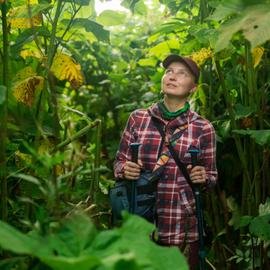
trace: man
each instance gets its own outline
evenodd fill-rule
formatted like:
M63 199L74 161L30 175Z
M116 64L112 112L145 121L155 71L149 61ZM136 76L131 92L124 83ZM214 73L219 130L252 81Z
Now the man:
M187 256L191 269L195 269L198 259L198 233L195 209L195 201L191 187L177 166L168 149L168 142L170 141L180 160L186 165L189 172L191 181L195 184L200 184L209 187L214 185L217 179L216 160L215 156L216 146L215 131L210 122L200 116L195 112L191 111L188 101L189 96L196 90L200 72L196 63L189 58L176 55L170 55L162 62L165 69L161 84L161 90L164 95L163 100L151 106L148 110L140 109L131 113L122 137L114 166L116 178L123 178L131 180L138 179L142 170L153 170L160 155L165 152L170 158L165 165L163 173L158 181L156 206L157 210L156 217L156 223L158 235L158 243L167 246L178 246ZM131 153L129 145L135 142L140 143L139 160L138 164L131 162ZM198 158L199 166L191 167L190 147L199 151ZM153 118L162 125L166 134L164 143L162 143L161 136L154 123Z

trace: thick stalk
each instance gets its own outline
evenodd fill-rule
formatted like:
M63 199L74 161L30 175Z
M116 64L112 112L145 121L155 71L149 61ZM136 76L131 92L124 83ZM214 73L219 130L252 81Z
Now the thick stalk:
M62 142L56 146L54 151L60 150L61 149L73 141L76 140L87 133L92 128L100 125L100 120L96 119L93 123L91 123L87 126L80 130L75 134L73 136Z
M100 175L99 171L101 159L100 160L101 154L101 122L99 122L99 124L96 129L96 140L95 157L95 175L94 179L95 183L94 187L95 191L98 189L99 185L99 179Z
M248 168L247 163L247 162L243 148L240 138L236 135L233 134L233 136L236 146L238 154L243 170L243 176L244 174L243 180L242 201L242 211L243 213L246 208L244 207L247 206L251 206L252 202L251 198L250 197L249 188L251 185L251 179ZM219 61L215 61L217 74L221 83L221 87L222 87L226 104L228 111L232 129L237 129L236 118L231 99L227 88L226 87L223 73L222 73Z
M1 118L0 125L0 170L1 192L1 219L7 222L8 213L7 200L8 202L7 181L6 155L7 130L7 104L8 100L9 78L8 56L9 54L8 36L7 17L7 6L5 1L1 4L2 24L2 28L3 50L3 85L0 89L1 93L0 94L1 98L0 105L0 120Z

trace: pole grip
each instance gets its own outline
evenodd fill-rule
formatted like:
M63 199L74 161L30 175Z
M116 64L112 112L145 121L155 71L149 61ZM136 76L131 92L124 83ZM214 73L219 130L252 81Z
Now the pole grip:
M191 157L191 161L192 167L193 167L197 166L198 162L198 156L199 150L195 148L190 148L188 152L190 153Z
M138 156L139 148L140 144L138 143L132 143L130 144L131 152L131 160L132 162L137 163L138 161Z

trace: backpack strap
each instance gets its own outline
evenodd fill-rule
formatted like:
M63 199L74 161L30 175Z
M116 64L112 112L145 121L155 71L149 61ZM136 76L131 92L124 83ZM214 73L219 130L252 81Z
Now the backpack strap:
M191 180L188 172L186 167L180 160L175 150L170 141L168 141L167 144L169 150L176 164L186 179L191 188L193 189L193 184ZM159 132L164 142L166 135L164 129L165 126L157 119L155 117L151 117L151 119L153 123Z

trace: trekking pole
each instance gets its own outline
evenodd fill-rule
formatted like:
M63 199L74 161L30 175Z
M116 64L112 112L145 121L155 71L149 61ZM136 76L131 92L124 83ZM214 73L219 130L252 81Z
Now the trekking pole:
M131 198L130 213L134 214L135 213L136 205L136 180L131 180ZM131 150L131 161L135 163L139 162L138 161L138 152L140 144L138 143L132 143L130 144Z
M206 269L206 265L205 261L206 255L203 236L204 236L203 219L203 214L201 200L200 187L198 184L194 184L196 185L193 185L193 190L195 199L196 213L198 223L199 243L199 262L200 270L204 270ZM191 159L192 167L195 167L197 164L197 156L200 150L196 149L189 149L189 152L191 156Z

